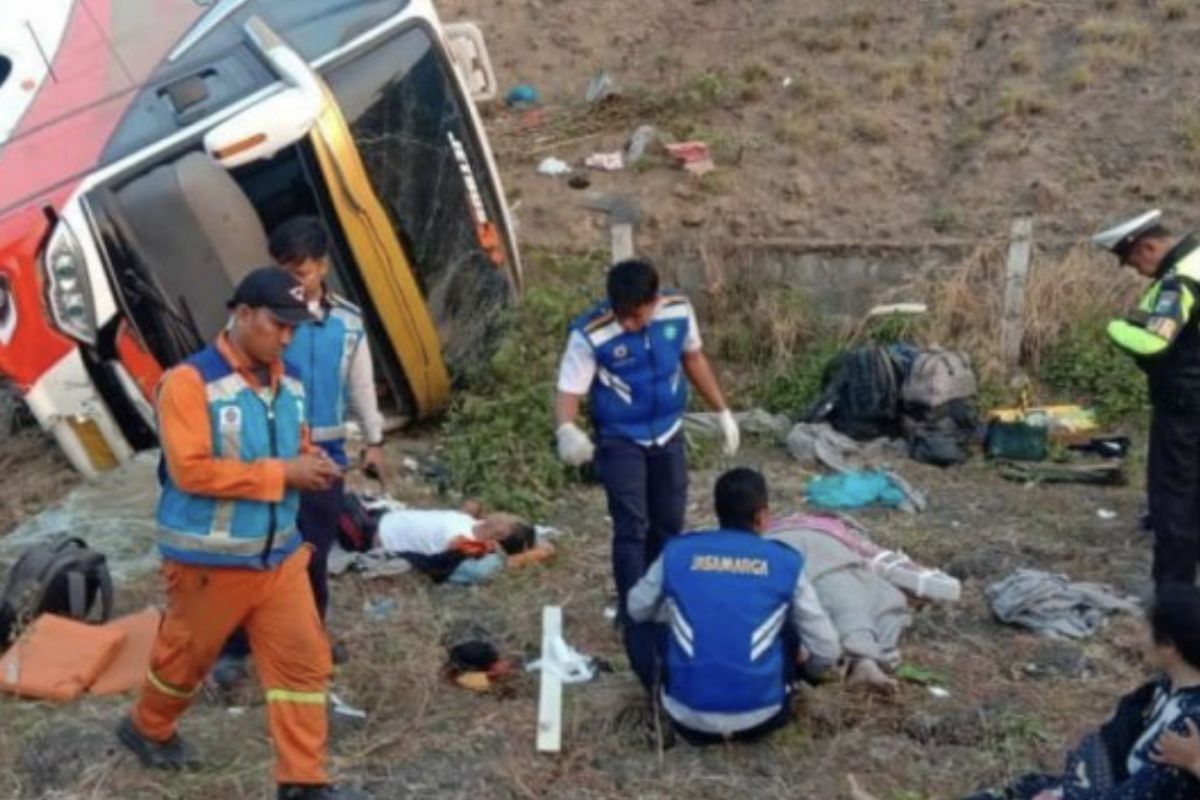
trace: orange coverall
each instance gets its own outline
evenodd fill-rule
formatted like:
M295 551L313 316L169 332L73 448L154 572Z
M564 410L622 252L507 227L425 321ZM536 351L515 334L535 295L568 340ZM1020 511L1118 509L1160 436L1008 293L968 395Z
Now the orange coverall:
M152 653L150 671L132 715L135 728L148 740L167 741L217 659L226 640L239 627L245 627L267 702L268 723L276 754L276 782L283 784L327 784L326 761L327 729L326 701L332 669L329 643L315 605L306 570L311 550L305 544L276 568L265 570L201 566L165 561L163 568L168 604ZM283 462L274 458L250 462L214 458L204 383L197 369L185 364L170 371L163 380L158 401L159 432L168 469L176 483L193 494L277 502L285 495ZM253 388L262 385L252 370L239 362L222 334L217 345L223 355ZM272 388L277 388L283 365L277 362L271 369ZM305 430L303 450L312 450Z

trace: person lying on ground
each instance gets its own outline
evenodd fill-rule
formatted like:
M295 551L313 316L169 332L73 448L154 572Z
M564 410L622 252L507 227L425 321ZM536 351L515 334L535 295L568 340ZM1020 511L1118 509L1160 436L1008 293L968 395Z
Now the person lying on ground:
M461 510L441 509L411 509L389 510L380 517L372 547L389 552L433 556L449 551L458 551L470 555L486 553L498 547L511 556L525 552L536 546L536 532L531 524L517 515L506 513L483 513L482 507L476 502L468 501Z
M720 528L668 539L661 554L629 594L627 612L633 623L625 627L626 646L632 667L656 703L661 698L662 707L680 735L697 745L736 739L756 739L786 724L791 718L790 688L801 661L812 675L824 672L842 657L838 636L807 578L803 555L785 545L762 538L769 522L768 487L761 473L740 467L721 475L715 486L715 505Z
M897 690L897 681L888 674L886 669L899 663L899 640L911 621L905 594L872 571L864 559L835 538L817 529L811 519L798 515L773 522L766 536L799 552L804 559L806 575L839 635L842 649L848 662L846 683L886 693Z

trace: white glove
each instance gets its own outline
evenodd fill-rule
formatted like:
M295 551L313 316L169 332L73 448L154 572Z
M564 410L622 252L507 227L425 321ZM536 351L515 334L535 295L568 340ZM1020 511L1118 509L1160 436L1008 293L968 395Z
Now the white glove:
M718 420L724 441L724 454L727 456L732 456L736 454L740 446L740 431L735 418L731 410L725 409L719 413Z
M585 432L571 421L560 426L556 431L557 451L560 460L570 466L578 467L592 460L595 448L592 442Z

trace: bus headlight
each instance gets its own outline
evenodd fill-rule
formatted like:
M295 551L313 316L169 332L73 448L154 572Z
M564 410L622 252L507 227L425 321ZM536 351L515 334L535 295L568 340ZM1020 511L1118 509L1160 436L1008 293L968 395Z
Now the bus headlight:
M59 219L43 254L42 263L48 286L48 302L57 327L65 333L90 344L96 344L96 323L85 257L75 236L65 221Z

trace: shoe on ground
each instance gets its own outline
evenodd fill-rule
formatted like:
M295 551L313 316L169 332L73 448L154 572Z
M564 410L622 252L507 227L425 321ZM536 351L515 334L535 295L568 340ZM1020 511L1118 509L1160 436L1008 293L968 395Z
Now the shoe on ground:
M143 766L151 769L172 770L195 769L199 764L199 759L194 749L177 734L164 742L156 742L147 738L137 731L130 716L125 716L117 728L117 737L122 744L137 756Z
M331 785L311 785L285 784L278 787L277 800L373 800L372 796L364 791L347 787L338 787Z
M212 670L211 677L217 688L226 693L232 693L241 688L249 680L249 675L245 656L221 656Z

